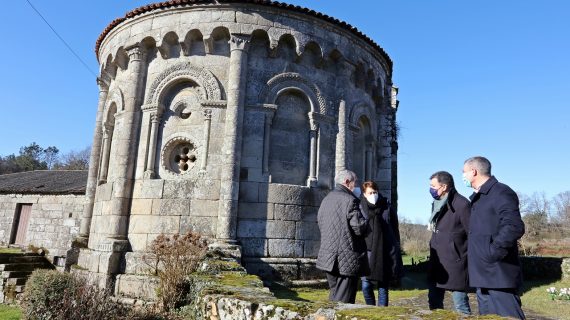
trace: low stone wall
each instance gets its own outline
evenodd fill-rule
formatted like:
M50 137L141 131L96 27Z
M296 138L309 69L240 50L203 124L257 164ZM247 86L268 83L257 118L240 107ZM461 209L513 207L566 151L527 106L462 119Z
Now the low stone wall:
M555 279L570 278L570 258L550 257L526 256L520 258L523 269L523 274L524 280L536 280Z

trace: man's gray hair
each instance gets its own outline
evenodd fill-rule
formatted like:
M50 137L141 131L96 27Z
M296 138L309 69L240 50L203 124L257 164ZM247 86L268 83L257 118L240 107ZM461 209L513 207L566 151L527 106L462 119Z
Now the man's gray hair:
M463 164L467 164L473 167L477 170L479 174L486 176L491 176L491 165L490 161L486 158L481 156L477 156L467 159Z
M337 173L335 177L335 183L338 184L344 185L345 181L348 180L351 182L354 181L356 181L357 177L355 173L353 171L347 170L342 170L338 172Z

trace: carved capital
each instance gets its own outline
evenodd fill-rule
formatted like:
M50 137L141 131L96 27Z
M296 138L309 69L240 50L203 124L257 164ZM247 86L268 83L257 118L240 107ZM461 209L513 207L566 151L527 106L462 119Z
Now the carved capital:
M125 49L126 50L129 57L130 61L141 61L144 56L144 52L139 43Z
M237 50L247 51L249 49L249 45L251 37L250 35L240 34L232 34L230 40L230 51Z
M109 91L110 79L105 77L106 73L102 73L96 80L100 92L107 92Z
M160 122L161 115L156 112L154 112L150 114L150 120L152 124L156 124L156 123Z
M212 110L210 109L204 109L203 111L203 115L205 120L211 120L212 116Z
M104 123L103 126L103 130L104 138L107 138L112 134L114 127L113 125L108 123Z
M141 110L144 112L159 112L161 109L158 104L154 103L148 103L150 104L145 104L141 105Z
M398 107L399 102L397 99L397 97L399 89L397 86L392 86L391 91L391 105L392 109L397 109Z

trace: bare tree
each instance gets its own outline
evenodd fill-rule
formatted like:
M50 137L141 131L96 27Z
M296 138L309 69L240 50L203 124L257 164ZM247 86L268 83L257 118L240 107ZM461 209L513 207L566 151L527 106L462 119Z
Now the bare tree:
M82 150L78 151L73 150L68 153L61 156L61 161L54 165L54 169L61 170L88 170L91 147L87 147Z
M570 191L566 191L558 194L553 198L554 207L556 220L560 225L563 230L567 232L570 231Z

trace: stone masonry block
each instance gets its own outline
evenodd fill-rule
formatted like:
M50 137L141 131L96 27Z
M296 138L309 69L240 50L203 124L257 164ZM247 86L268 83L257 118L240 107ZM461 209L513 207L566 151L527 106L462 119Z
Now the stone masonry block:
M295 222L291 221L281 221L271 220L267 222L267 232L266 236L268 237L282 239L294 239L295 235Z
M153 220L151 228L152 233L156 233L158 234L162 233L169 234L179 233L180 227L180 216L161 216L158 218Z
M304 206L303 209L303 213L302 220L304 221L317 222L318 212L319 207L308 206Z
M140 180L135 181L134 185L133 198L147 199L162 198L164 184L164 180L158 179L146 179Z
M192 216L213 217L217 217L218 213L219 206L219 202L215 200L192 200L190 210Z
M142 215L133 215L130 217L129 230L129 234L144 234L152 232L152 226L155 220L159 219L161 218L156 216Z
M309 200L312 198L310 194L311 193L310 188L302 186L279 184L273 183L268 185L268 202L284 204L308 204Z
M211 217L204 217L186 216L182 216L180 223L180 234L185 234L190 231L196 232L204 236L210 237L215 236L216 232L217 223L217 218Z
M164 186L163 199L191 199L194 188L194 183L190 180L167 180L164 182Z
M305 240L304 243L304 248L303 257L308 258L316 258L318 255L319 250L320 246L320 241L312 240Z
M147 234L139 234L129 233L129 240L131 247L133 251L142 251L146 250L147 238Z
M239 197L240 201L247 202L259 202L259 183L253 182L240 182L239 193Z
M270 257L299 257L303 255L303 241L284 239L268 239L268 252Z
M266 220L269 219L273 219L273 204L261 203L239 202L238 209L238 217L241 219L262 219Z
M267 255L267 239L259 238L245 238L240 240L242 248L242 255L249 257L259 257Z
M131 215L150 215L152 210L152 204L153 200L151 199L134 199L132 200L131 209Z
M191 203L189 199L163 199L161 202L160 213L161 217L165 215L170 216L190 215L190 209Z
M264 238L266 234L267 226L266 221L258 220L239 220L238 224L237 235L240 238Z
M296 222L296 239L301 240L320 240L320 234L318 226L319 225L315 222L310 222L303 221L299 222Z
M293 205L292 205L275 204L274 215L274 219L277 220L289 220L296 221L301 220L303 213L303 206Z

